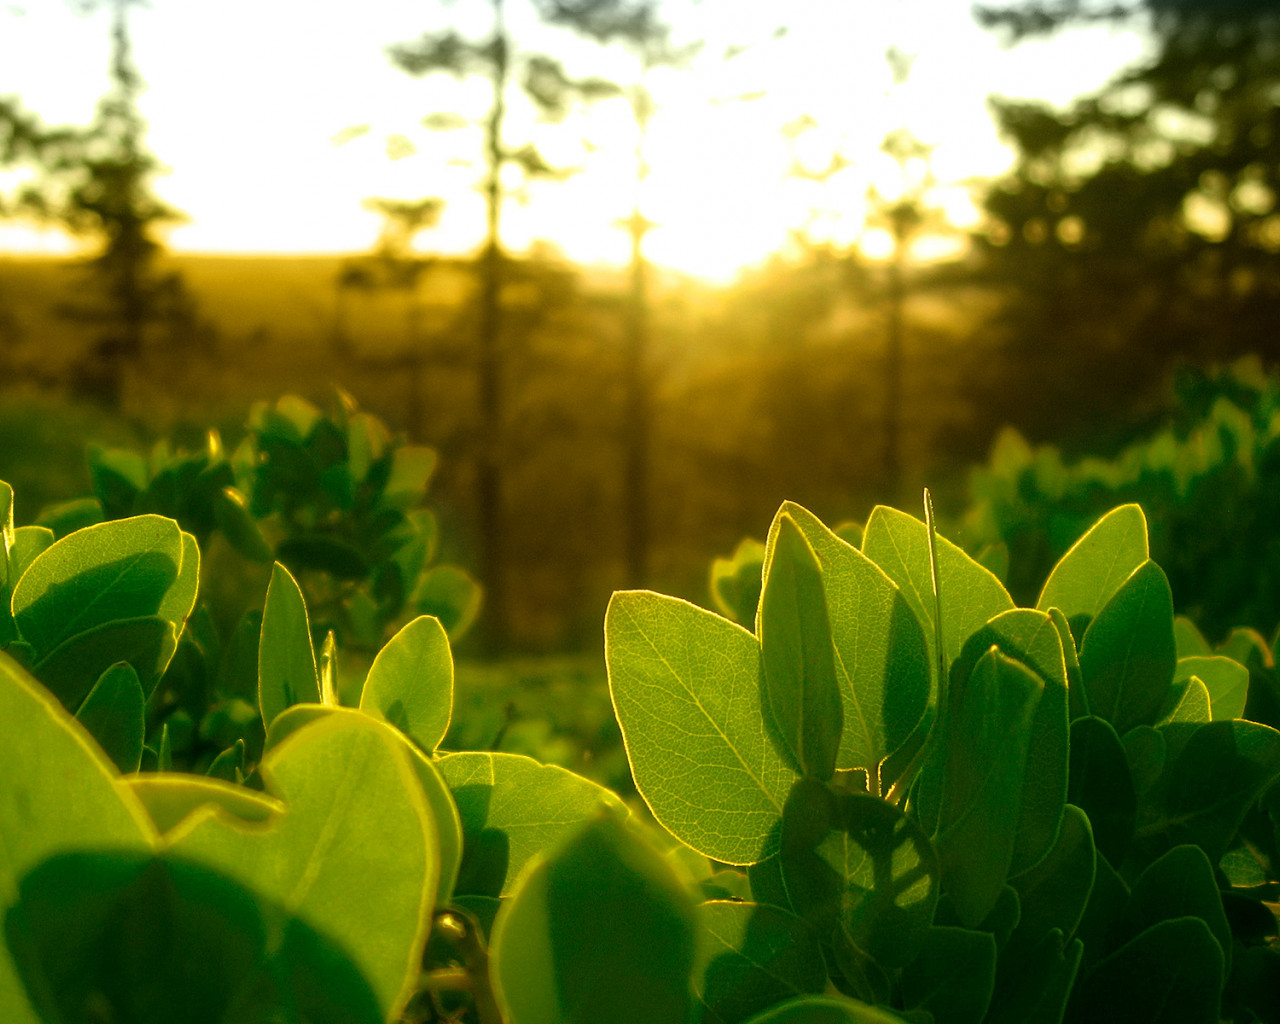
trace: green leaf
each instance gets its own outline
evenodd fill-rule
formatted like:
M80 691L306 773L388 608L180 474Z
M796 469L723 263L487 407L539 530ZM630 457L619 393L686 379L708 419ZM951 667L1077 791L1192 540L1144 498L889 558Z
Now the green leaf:
M105 516L101 503L95 498L80 498L43 508L36 521L36 525L50 530L57 539L62 539L80 530L104 523Z
M409 752L411 763L435 824L440 871L439 884L435 905L442 906L448 902L458 877L463 855L463 831L458 809L437 762L429 758L400 731L379 722L382 728ZM357 716L365 713L354 709L316 704L298 704L286 710L274 720L266 738L266 749L271 750L300 729L312 723L334 716Z
M1087 815L1075 805L1067 805L1057 842L1042 861L1013 879L1011 883L1018 892L1021 910L1017 933L1025 941L1033 944L1056 928L1066 940L1071 938L1083 917L1094 882L1096 870L1096 858L1091 826Z
M245 744L243 739L237 739L233 745L225 749L215 757L206 771L206 776L234 784L242 783L247 774L245 760Z
M1175 641L1178 658L1209 656L1213 654L1213 650L1198 628L1190 619L1180 615L1175 617L1174 624Z
M248 822L265 822L285 810L282 802L270 796L215 778L183 774L164 774L147 772L121 780L143 805L159 833L166 834L199 808L211 805L218 807L235 818Z
M14 495L11 485L0 480L0 546L0 553L3 557L0 561L0 587L7 587L10 582L9 565L10 552L14 542L14 522L13 507Z
M145 695L149 698L177 647L177 632L173 623L156 615L141 618L110 621L69 638L33 665L33 674L70 709L76 709L104 671L117 662L128 662L136 672Z
M496 897L511 895L518 874L533 856L548 849L591 818L603 805L615 808L622 806L616 794L559 766L543 765L530 758L517 754L469 752L446 755L434 762L455 800L463 832L463 857L455 892Z
M77 531L54 544L34 560L14 589L11 608L19 631L39 654L47 654L68 638L116 620L156 615L179 573L183 554L182 532L173 520L149 515L104 523Z
M121 772L136 772L140 766L145 729L145 697L136 672L128 663L117 663L106 670L99 678L77 711L76 718L88 730Z
M953 691L947 738L947 754L935 841L941 865L943 882L963 926L975 927L994 905L1007 878L1017 837L1018 817L1014 810L1021 805L1032 724L1045 684L1035 673L992 648L980 659L962 686Z
M1173 767L1162 805L1143 818L1137 832L1145 847L1160 853L1162 848L1185 844L1199 845L1216 864L1229 848L1247 809L1280 775L1280 732L1267 726L1242 720L1211 722L1200 727L1185 744Z
M196 537L183 531L182 536L182 554L178 575L159 606L157 614L181 627L194 609L199 588L200 570L200 553Z
M10 553L10 583L13 588L37 557L49 549L56 542L53 532L42 526L22 526L14 531L13 543Z
M1053 930L1031 946L1006 947L999 960L994 994L985 1024L1060 1024L1081 963L1084 945L1078 938L1065 947L1062 934Z
M1072 1021L1114 1020L1142 1024L1218 1024L1220 1017L1220 997L1224 976L1224 964L1221 950L1204 920L1193 917L1181 917L1156 924L1108 957L1083 978L1073 996L1071 1007Z
M880 780L878 766L890 754L900 749L920 722L928 703L931 673L929 650L918 620L896 585L868 558L832 533L812 513L789 501L781 509L792 518L822 563L822 579L835 655L836 674L843 706L843 726L836 766L840 771L861 767L882 790L889 780Z
M794 910L811 923L824 939L838 934L854 957L869 957L885 970L902 965L915 958L933 917L939 894L939 864L932 845L919 825L893 805L867 794L836 794L813 778L798 781L787 801L782 834L781 869L785 890Z
M1072 722L1070 737L1070 773L1068 801L1085 812L1089 819L1096 849L1114 865L1121 865L1133 835L1136 800L1124 748L1110 723L1096 717L1086 717Z
M1171 762L1165 727L1155 728L1142 725L1129 731L1121 740L1129 770L1137 803L1141 804L1145 802L1148 794L1160 779L1166 764Z
M1079 660L1091 714L1107 719L1121 736L1135 725L1154 725L1167 702L1176 661L1171 590L1162 569L1149 560L1133 572L1091 622L1081 642Z
M456 640L466 633L479 613L482 601L482 589L472 577L459 567L441 564L432 568L421 577L409 601L418 614L437 617L445 628L451 640Z
M1095 862L1096 870L1094 882L1084 914L1077 928L1076 941L1083 943L1084 951L1083 963L1087 972L1110 951L1108 936L1111 928L1126 906L1129 895L1129 888L1104 856L1098 855Z
M1249 680L1249 669L1229 657L1215 656L1182 657L1177 661L1173 679L1175 685L1196 676L1207 690L1212 720L1221 721L1239 718L1243 715L1248 694Z
M1066 618L1060 609L1050 608L1049 614L1060 639L1067 673L1068 685L1068 713L1069 721L1089 715L1088 698L1084 686L1078 658L1078 649Z
M19 884L23 877L48 859L73 850L90 848L148 852L155 835L141 806L131 793L119 785L115 768L84 729L45 690L5 655L0 653L0 721L5 725L4 748L5 770L0 773L0 918L8 918L19 901ZM41 1019L31 1004L15 967L12 947L8 942L0 944L0 1020L14 1024L40 1024Z
M741 541L730 558L715 558L710 569L710 593L716 609L725 617L748 629L753 630L762 587L765 546L753 538L746 538Z
M1212 866L1202 850L1195 846L1183 845L1173 848L1149 865L1133 885L1128 903L1112 928L1109 938L1116 946L1125 944L1154 924L1181 917L1194 917L1203 920L1219 945L1227 973L1229 973L1232 944L1232 932L1227 920Z
M276 547L276 558L296 570L308 570L328 573L336 579L350 581L362 579L370 573L370 565L360 550L346 541L320 534L287 538Z
M769 733L790 767L798 774L828 780L834 775L841 733L843 715L821 570L816 556L791 517L780 512L765 570L758 629L761 651L761 701Z
M862 552L880 567L899 588L919 620L930 654L930 665L937 662L934 636L935 624L928 530L924 523L904 513L878 505L867 520ZM1014 603L998 579L950 541L937 536L938 571L942 590L941 596L943 659L947 668L959 654L966 639L999 613L1014 608Z
M760 651L754 636L723 618L676 599L639 591L614 593L605 617L605 652L612 698L637 788L660 823L686 844L719 862L742 865L765 859L777 851L777 832L785 799L796 776L767 737L760 700Z
M287 569L277 561L273 568L262 619L258 656L258 696L263 722L268 727L277 715L291 705L305 702L320 703L319 679L305 601L299 586Z
M904 1024L905 1019L888 1010L852 999L826 996L802 996L778 1005L750 1019L746 1024Z
M1029 668L1044 682L1044 691L1037 704L1032 721L1010 876L1017 874L1038 862L1054 845L1062 820L1068 785L1068 684L1064 654L1059 634L1049 615L1028 609L1017 609L999 614L969 639L952 669L954 680L966 678L983 654L994 645L1005 655Z
M434 449L420 446L401 446L394 451L390 476L381 496L384 503L404 511L414 508L421 503L438 461L438 456Z
M1078 643L1090 621L1099 614L1125 582L1148 558L1147 523L1141 508L1135 504L1128 504L1112 510L1095 523L1061 558L1047 579L1036 606L1044 611L1056 606L1066 616Z
M420 616L404 626L378 653L368 674L360 699L360 709L381 717L410 737L427 754L433 753L447 732L452 711L454 676L453 660L447 635L439 620L429 616Z
M716 899L698 905L699 945L694 978L695 993L710 1012L710 1019L726 1024L736 1024L768 1007L797 995L822 993L827 983L827 973L819 940L803 920L781 909L761 904Z
M395 1019L416 986L430 922L439 869L434 823L406 749L384 726L360 714L333 715L296 733L265 756L259 769L268 793L284 802L288 812L266 823L242 822L211 806L197 810L168 834L171 854L211 868L249 888L275 912L267 917L270 942L288 963L291 948L308 941L293 925L293 921L328 937L347 953L375 994L384 1019Z
M956 1024L981 1024L990 1002L994 987L997 953L995 941L992 934L951 927L933 927L926 933L920 954L903 969L900 981L904 1005L909 1009L924 1009L934 1014L935 1018Z
M557 1024L569 1021L638 1024L687 1021L691 1007L690 979L696 953L697 923L692 899L663 857L608 812L579 828L528 867L512 897L497 914L490 949L495 995L509 1024Z
M1171 723L1186 725L1199 725L1212 720L1212 711L1211 696L1203 681L1194 675L1175 681L1175 693L1179 682L1181 686L1181 693L1174 707L1161 722L1161 726Z

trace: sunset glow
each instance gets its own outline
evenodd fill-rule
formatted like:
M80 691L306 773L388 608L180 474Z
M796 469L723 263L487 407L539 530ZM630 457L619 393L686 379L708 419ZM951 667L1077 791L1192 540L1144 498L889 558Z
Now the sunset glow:
M1010 160L984 106L988 93L1040 96L1059 102L1097 86L1144 50L1137 33L1099 28L1006 51L953 0L916 0L879 4L805 0L786 5L709 0L697 5L673 1L663 7L679 38L708 40L691 71L654 73L651 84L658 106L645 146L652 173L642 189L642 211L656 226L647 242L652 260L718 282L786 247L794 232L879 256L885 241L867 221L867 188L890 192L899 168L878 149L886 133L904 126L930 147L935 185L926 198L956 227L972 226L978 216L965 181L1002 172ZM157 182L157 191L190 218L169 231L167 242L179 252L347 252L367 249L378 235L379 218L361 205L368 196L445 198L445 215L418 243L427 250L457 254L475 250L484 235L484 206L474 187L479 174L479 130L434 133L420 126L423 115L443 110L478 119L489 101L484 82L409 78L389 66L383 48L447 23L483 36L489 5L475 0L435 8L410 0L375 0L362 6L298 0L184 0L135 10L131 16L136 61L149 87L141 105L150 122L149 144L172 171ZM545 239L575 262L619 265L627 260L628 240L616 222L629 215L635 193L634 130L625 103L609 100L557 127L538 124L529 105L514 102L508 136L513 145L536 140L556 165L581 168L564 182L520 182L504 210L504 242L517 251ZM15 95L48 122L85 122L104 88L108 46L105 13L77 18L64 3L29 1L0 9L0 95ZM513 2L510 29L521 45L561 56L571 72L629 81L635 71L625 52L610 53L534 23L531 12ZM0 251L55 253L73 246L56 233L0 222ZM883 53L892 44L916 57L909 83L894 89ZM815 171L837 154L848 166L822 183L788 178L794 160ZM956 251L956 241L922 239L917 256ZM816 127L788 142L782 128L807 115ZM333 140L355 124L368 131L340 145ZM754 44L740 56L723 61L726 46Z

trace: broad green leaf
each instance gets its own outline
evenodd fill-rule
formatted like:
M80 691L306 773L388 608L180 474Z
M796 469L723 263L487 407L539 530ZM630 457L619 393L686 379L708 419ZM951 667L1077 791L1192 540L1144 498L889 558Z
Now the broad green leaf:
M1126 906L1129 895L1128 887L1107 859L1099 853L1095 862L1096 870L1094 882L1084 914L1077 928L1076 941L1082 942L1084 947L1083 967L1087 972L1111 950L1107 937L1111 928Z
M780 512L773 544L765 567L758 628L761 651L761 703L769 733L790 767L798 774L826 780L834 775L843 717L822 576L816 555L790 516Z
M10 550L10 584L12 588L35 560L40 555L50 548L55 542L55 535L45 527L31 525L19 527L14 531L12 546Z
M1050 608L1048 613L1059 635L1068 679L1068 710L1069 722L1089 714L1087 694L1084 687L1078 657L1078 650L1065 615L1058 608Z
M1021 911L1017 934L1034 944L1054 928L1069 940L1078 926L1087 906L1096 873L1096 856L1089 819L1081 809L1073 805L1067 805L1057 842L1042 861L1010 882L1018 892Z
M1177 661L1173 679L1175 685L1196 676L1202 682L1208 693L1212 721L1222 721L1240 718L1243 714L1248 694L1249 680L1249 670L1242 664L1228 657L1215 656L1181 658Z
M347 425L347 446L351 474L357 482L363 482L372 464L381 458L391 440L386 428L376 417L364 412L359 412L349 418Z
M0 919L11 914L19 898L19 882L47 859L85 848L148 852L155 834L139 802L117 782L117 771L86 732L53 697L5 655L0 652L0 722L4 722L4 771L0 773ZM30 1003L15 966L10 945L0 943L0 1020L14 1024L39 1024L40 1018Z
M1203 850L1195 846L1183 845L1173 848L1149 865L1133 885L1128 903L1113 927L1109 937L1116 947L1125 944L1154 924L1179 917L1200 918L1209 928L1220 948L1228 974L1231 962L1232 932L1227 920L1213 868Z
M166 834L196 810L207 805L214 805L234 818L248 822L265 822L284 811L283 803L271 796L218 779L195 775L146 772L121 780L133 793L143 805L159 833Z
M932 845L919 825L889 802L864 794L836 794L814 779L798 781L787 801L782 833L781 865L783 884L790 903L825 939L837 934L853 956L872 960L886 970L912 961L933 918L939 892L939 864Z
M1160 724L1172 723L1188 725L1198 725L1212 720L1212 706L1211 695L1202 680L1193 674L1180 680L1175 680L1175 693L1180 684L1181 692L1177 702Z
M1144 1024L1217 1024L1220 1018L1220 995L1224 978L1224 964L1221 949L1204 921L1195 917L1180 917L1155 924L1105 959L1083 978L1072 998L1072 1020L1087 1021L1113 1020Z
M34 664L32 673L70 709L76 709L101 675L112 665L122 661L130 664L137 674L144 693L149 697L177 648L177 632L174 623L157 615L139 618L110 621L72 636Z
M694 983L696 993L709 1012L709 1019L724 1024L739 1024L753 1014L797 995L822 993L828 980L819 939L803 920L779 908L748 902L714 900L698 905L699 944Z
M992 934L951 927L931 927L925 936L920 954L903 969L900 981L904 1005L909 1009L922 1009L933 1013L935 1018L958 1024L981 1024L991 999L995 980L997 953L996 944Z
M716 609L725 617L748 629L754 628L762 586L765 546L753 538L745 538L739 544L730 558L715 558L710 569L710 593Z
M994 905L1007 878L1017 838L1018 814L1013 810L1021 805L1031 727L1045 684L1035 673L992 648L979 660L963 685L953 692L952 712L947 725L947 754L935 841L941 866L943 882L964 927L976 927Z
M12 592L12 611L20 634L40 654L47 654L67 639L113 621L156 615L178 575L183 553L182 532L173 520L151 515L103 523L80 530L55 543L33 561Z
M285 803L287 813L265 824L236 821L214 806L195 811L168 835L171 854L204 865L248 887L278 912L267 917L269 940L287 960L294 944L308 941L293 926L294 921L327 937L343 948L371 986L385 1019L395 1019L417 984L439 873L434 822L405 747L380 724L360 715L334 715L296 733L265 756L259 768L268 792Z
M136 672L128 663L117 663L106 670L99 678L77 711L76 718L94 737L103 750L121 772L136 772L140 766L145 730L145 697Z
M927 526L917 519L891 508L876 506L868 520L861 551L881 568L899 588L919 619L930 654L930 665L936 663L934 611ZM969 636L998 614L1015 606L999 579L953 543L938 535L937 540L938 569L941 588L941 608L944 664L949 668Z
M663 857L608 812L581 826L527 868L512 897L497 914L490 947L491 971L496 996L509 1024L560 1024L564 1022L631 1024L686 1021L691 1011L690 978L696 954L698 924L692 899Z
M97 849L64 854L46 861L23 879L20 904L5 926L18 940L18 959L48 1021L126 1021L130 1024L225 1024L232 1021L301 1021L337 1024L384 1024L384 1013L370 987L338 942L294 919L289 923L289 941L280 945L268 924L290 915L220 873L174 856Z
M1267 642L1256 630L1246 627L1237 627L1232 629L1227 638L1218 648L1215 653L1229 658L1247 667L1261 666L1265 667L1275 664L1270 647Z
M835 665L843 706L843 727L836 767L841 770L860 768L878 782L878 765L890 754L901 748L921 719L928 702L931 674L929 650L918 619L896 585L871 560L830 531L812 513L789 501L781 507L795 521L822 564L822 579L835 654Z
M457 893L498 897L510 895L522 868L535 855L551 847L595 815L602 805L617 808L622 804L614 793L559 766L543 765L530 758L517 754L469 752L448 754L433 762L453 795L463 832L462 863L455 889Z
M138 453L127 449L106 447L96 444L89 444L86 449L86 455L92 488L109 518L114 519L131 514L139 494L148 488L149 474L145 457Z
M382 502L400 509L407 510L420 504L439 459L433 448L406 445L398 448L394 451L391 473L382 495Z
M904 1024L905 1019L882 1007L869 1005L858 1000L832 996L802 996L778 1005L750 1019L746 1024Z
M1141 508L1134 503L1113 509L1092 526L1061 558L1047 579L1036 606L1044 612L1053 607L1059 608L1071 624L1072 631L1078 642L1090 621L1098 615L1125 582L1148 558L1147 523Z
M182 532L182 556L178 576L160 604L157 613L160 617L168 619L181 627L194 609L199 586L200 572L200 551L195 537L188 533Z
M1133 835L1136 801L1124 748L1110 723L1097 717L1086 717L1072 722L1070 737L1070 772L1068 801L1085 812L1089 819L1096 849L1115 866L1121 865Z
M60 540L82 529L102 524L106 518L101 503L94 496L64 502L43 508L36 521L36 525L47 528Z
M612 698L637 788L660 823L686 844L717 861L741 865L765 859L777 851L777 832L785 799L796 777L768 738L760 702L760 651L756 637L721 617L674 598L636 591L616 593L610 602L605 620L605 651Z
M1129 731L1121 740L1129 770L1137 803L1144 803L1148 793L1156 784L1162 775L1165 765L1170 762L1169 752L1170 747L1166 739L1165 727L1155 728L1141 725Z
M452 710L454 674L452 655L447 635L439 620L429 616L420 616L404 626L378 653L368 674L360 699L360 710L382 717L412 739L428 754L433 753L447 732Z
M1080 645L1079 662L1091 714L1107 719L1121 736L1135 725L1154 725L1167 701L1176 661L1171 590L1162 569L1149 560L1135 570L1089 624Z
M258 658L258 696L263 722L268 727L277 715L291 705L304 702L319 703L320 698L318 673L305 601L300 588L288 570L277 561L273 568L262 619Z
M1058 632L1048 614L1028 609L1015 609L998 615L969 639L951 671L956 682L967 677L975 664L993 646L1033 671L1044 682L1044 691L1036 706L1032 723L1014 849L1009 871L1014 876L1038 862L1053 847L1062 819L1068 784L1068 683L1064 653ZM962 695L964 688L953 685Z
M1176 845L1189 844L1199 845L1215 864L1226 853L1247 809L1280 775L1280 732L1267 726L1242 720L1211 722L1200 727L1185 744L1173 767L1162 805L1152 809L1139 823L1138 838L1155 853Z
M339 580L350 581L361 580L370 573L370 565L362 552L352 544L337 538L318 534L291 537L281 542L276 549L276 558L297 571L306 570L324 572Z
M1214 653L1208 642L1195 624L1190 619L1180 615L1175 617L1174 624L1174 630L1176 649L1179 660L1188 657L1208 657Z
M401 732L380 722L389 736L409 750L411 763L435 823L440 870L436 905L443 906L454 889L463 857L463 832L458 810L448 786L438 767L439 762L430 759ZM354 709L316 704L298 704L284 711L274 720L266 738L266 749L271 750L304 726L334 716L356 716L365 714Z
M1065 946L1062 934L1054 929L1031 946L1004 947L999 961L992 1003L986 1018L986 1024L1060 1024L1082 960L1084 945L1078 938Z

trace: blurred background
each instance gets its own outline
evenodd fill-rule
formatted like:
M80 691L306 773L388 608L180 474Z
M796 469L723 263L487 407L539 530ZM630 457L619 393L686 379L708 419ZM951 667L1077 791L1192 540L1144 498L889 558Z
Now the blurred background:
M863 520L876 502L919 513L921 486L933 488L946 531L1006 578L1017 599L1032 601L1052 562L1101 511L1140 499L1177 600L1215 640L1236 624L1272 632L1280 611L1280 208L1280 2L1266 0L1033 0L973 6L958 0L365 0L8 0L0 5L0 477L15 485L19 524L91 490L84 446L198 445L213 426L234 446L252 403L293 393L327 409L339 388L410 443L434 447L440 458L430 494L445 557L481 581L485 603L463 653L599 653L604 609L612 590L643 585L708 605L709 566L748 536L763 537L777 505L792 498L831 523Z

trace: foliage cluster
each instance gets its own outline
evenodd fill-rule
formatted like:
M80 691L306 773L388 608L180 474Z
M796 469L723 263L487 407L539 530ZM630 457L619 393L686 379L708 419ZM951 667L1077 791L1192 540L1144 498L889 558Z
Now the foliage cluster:
M636 785L661 829L594 782L516 754L441 751L453 712L453 664L447 632L435 616L414 617L390 639L355 685L339 686L333 632L320 645L302 588L284 564L273 565L251 667L253 712L265 734L262 752L238 750L208 777L173 772L163 731L155 771L141 771L147 703L167 680L179 637L196 630L199 543L172 519L148 513L81 528L46 546L4 517L8 656L0 655L0 714L13 767L0 778L1 908L0 1014L5 1020L386 1021L842 1022L1183 1021L1276 1020L1280 732L1244 715L1277 720L1273 649L1212 651L1190 623L1175 621L1167 579L1150 557L1142 510L1124 505L1100 520L1055 566L1034 608L1018 608L997 578L920 520L879 506L854 547L798 505L784 504L769 533L753 631L677 599L639 590L615 595L604 621L610 691Z
M1068 462L1054 446L1032 446L1010 428L998 438L987 464L970 473L970 501L960 528L972 551L1003 544L1008 550L1008 588L1017 599L1030 599L1052 565L1091 522L1116 503L1139 502L1150 518L1152 555L1167 572L1180 609L1212 636L1221 638L1236 624L1270 630L1280 619L1280 542L1274 526L1280 519L1280 377L1247 362L1210 373L1183 373L1178 406L1171 423L1130 444L1111 459L1090 457Z

